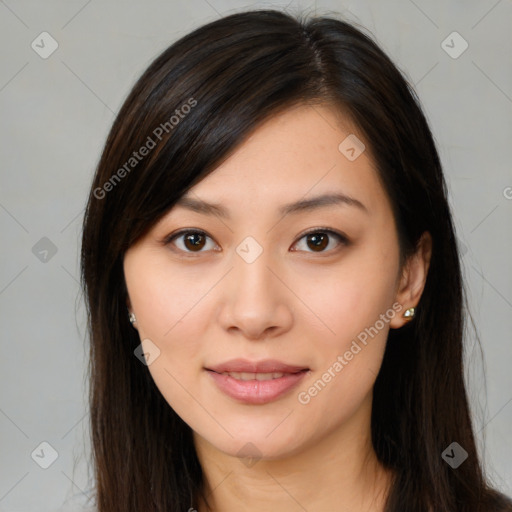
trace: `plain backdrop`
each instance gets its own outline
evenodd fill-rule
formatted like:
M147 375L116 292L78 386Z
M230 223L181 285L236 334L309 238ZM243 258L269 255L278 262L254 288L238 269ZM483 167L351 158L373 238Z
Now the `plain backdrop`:
M142 1L82 0L0 0L0 120L0 230L1 236L0 303L2 356L0 360L0 512L53 511L72 496L83 498L90 485L86 368L88 351L83 303L79 296L78 261L81 223L86 196L104 141L115 116L135 80L157 54L187 32L220 16L249 8L275 7L324 14L334 13L367 28L416 87L437 141L448 183L472 311L481 340L485 365L473 335L468 336L468 379L478 441L489 474L498 489L512 495L512 228L512 177L510 151L512 136L512 4L510 0L449 1L378 0L250 3L231 0Z

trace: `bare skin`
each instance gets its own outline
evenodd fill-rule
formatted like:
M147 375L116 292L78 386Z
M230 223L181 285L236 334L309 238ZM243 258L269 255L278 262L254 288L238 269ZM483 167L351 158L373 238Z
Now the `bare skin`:
M129 297L128 307L136 316L140 340L148 340L161 352L148 367L163 397L193 430L196 449L205 475L207 500L214 512L261 512L270 510L319 512L342 511L382 511L392 475L381 466L372 447L370 426L373 386L381 364L389 329L404 326L403 311L417 305L423 290L431 254L431 238L425 233L416 253L400 269L398 238L389 200L381 184L368 148L352 161L337 147L351 133L364 138L330 106L296 106L262 124L225 162L187 193L187 197L221 205L229 216L195 211L176 205L125 255L124 268ZM228 395L216 385L207 368L234 358L256 361L274 359L308 369L299 384L275 399L259 404L246 403ZM346 195L352 199L283 214L280 208L285 204L333 193ZM372 326L372 335L355 350L353 342ZM170 241L170 237L183 229L202 231L199 237L184 233ZM204 502L196 504L199 512L207 512Z

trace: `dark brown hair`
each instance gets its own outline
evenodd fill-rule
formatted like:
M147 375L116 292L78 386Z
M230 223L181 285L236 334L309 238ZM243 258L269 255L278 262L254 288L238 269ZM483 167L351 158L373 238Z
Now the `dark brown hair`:
M128 321L123 266L123 254L161 218L188 189L208 175L234 151L255 128L271 116L295 104L327 103L354 122L368 142L382 182L391 200L398 229L402 262L411 254L423 232L431 232L433 252L426 284L414 321L402 329L390 331L383 362L375 384L371 425L373 445L379 460L397 475L389 492L386 512L421 511L466 512L505 510L505 498L487 486L477 452L463 376L463 293L458 251L441 165L429 127L413 90L388 57L361 29L332 17L291 16L273 9L233 14L199 28L176 42L155 59L133 88L117 116L107 140L92 185L84 221L81 259L83 284L88 308L90 343L90 410L97 507L99 512L181 512L195 506L203 491L202 471L193 446L191 430L162 397L147 368L133 355L141 340ZM455 470L440 455L455 440L468 454L467 460Z

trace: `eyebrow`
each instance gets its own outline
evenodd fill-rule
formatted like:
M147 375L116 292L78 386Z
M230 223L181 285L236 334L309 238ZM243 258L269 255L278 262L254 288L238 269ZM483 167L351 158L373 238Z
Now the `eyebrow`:
M325 194L308 199L303 199L281 206L278 211L282 215L288 215L288 214L314 210L323 207L337 205L345 205L355 207L368 214L368 209L359 200L341 193L331 193ZM207 215L215 215L226 219L230 219L230 215L227 209L219 203L211 203L198 199L187 196L182 196L174 205L199 213Z

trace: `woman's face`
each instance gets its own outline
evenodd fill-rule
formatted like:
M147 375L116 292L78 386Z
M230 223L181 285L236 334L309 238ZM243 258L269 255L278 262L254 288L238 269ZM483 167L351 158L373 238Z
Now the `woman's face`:
M228 454L275 458L297 453L334 434L368 431L373 385L380 368L389 328L403 325L403 311L412 305L399 266L399 245L390 203L379 180L368 151L356 143L363 138L327 106L302 106L290 109L264 123L224 163L194 187L125 255L124 268L130 307L137 319L135 324L148 357L148 369L166 401L195 432L195 437Z

